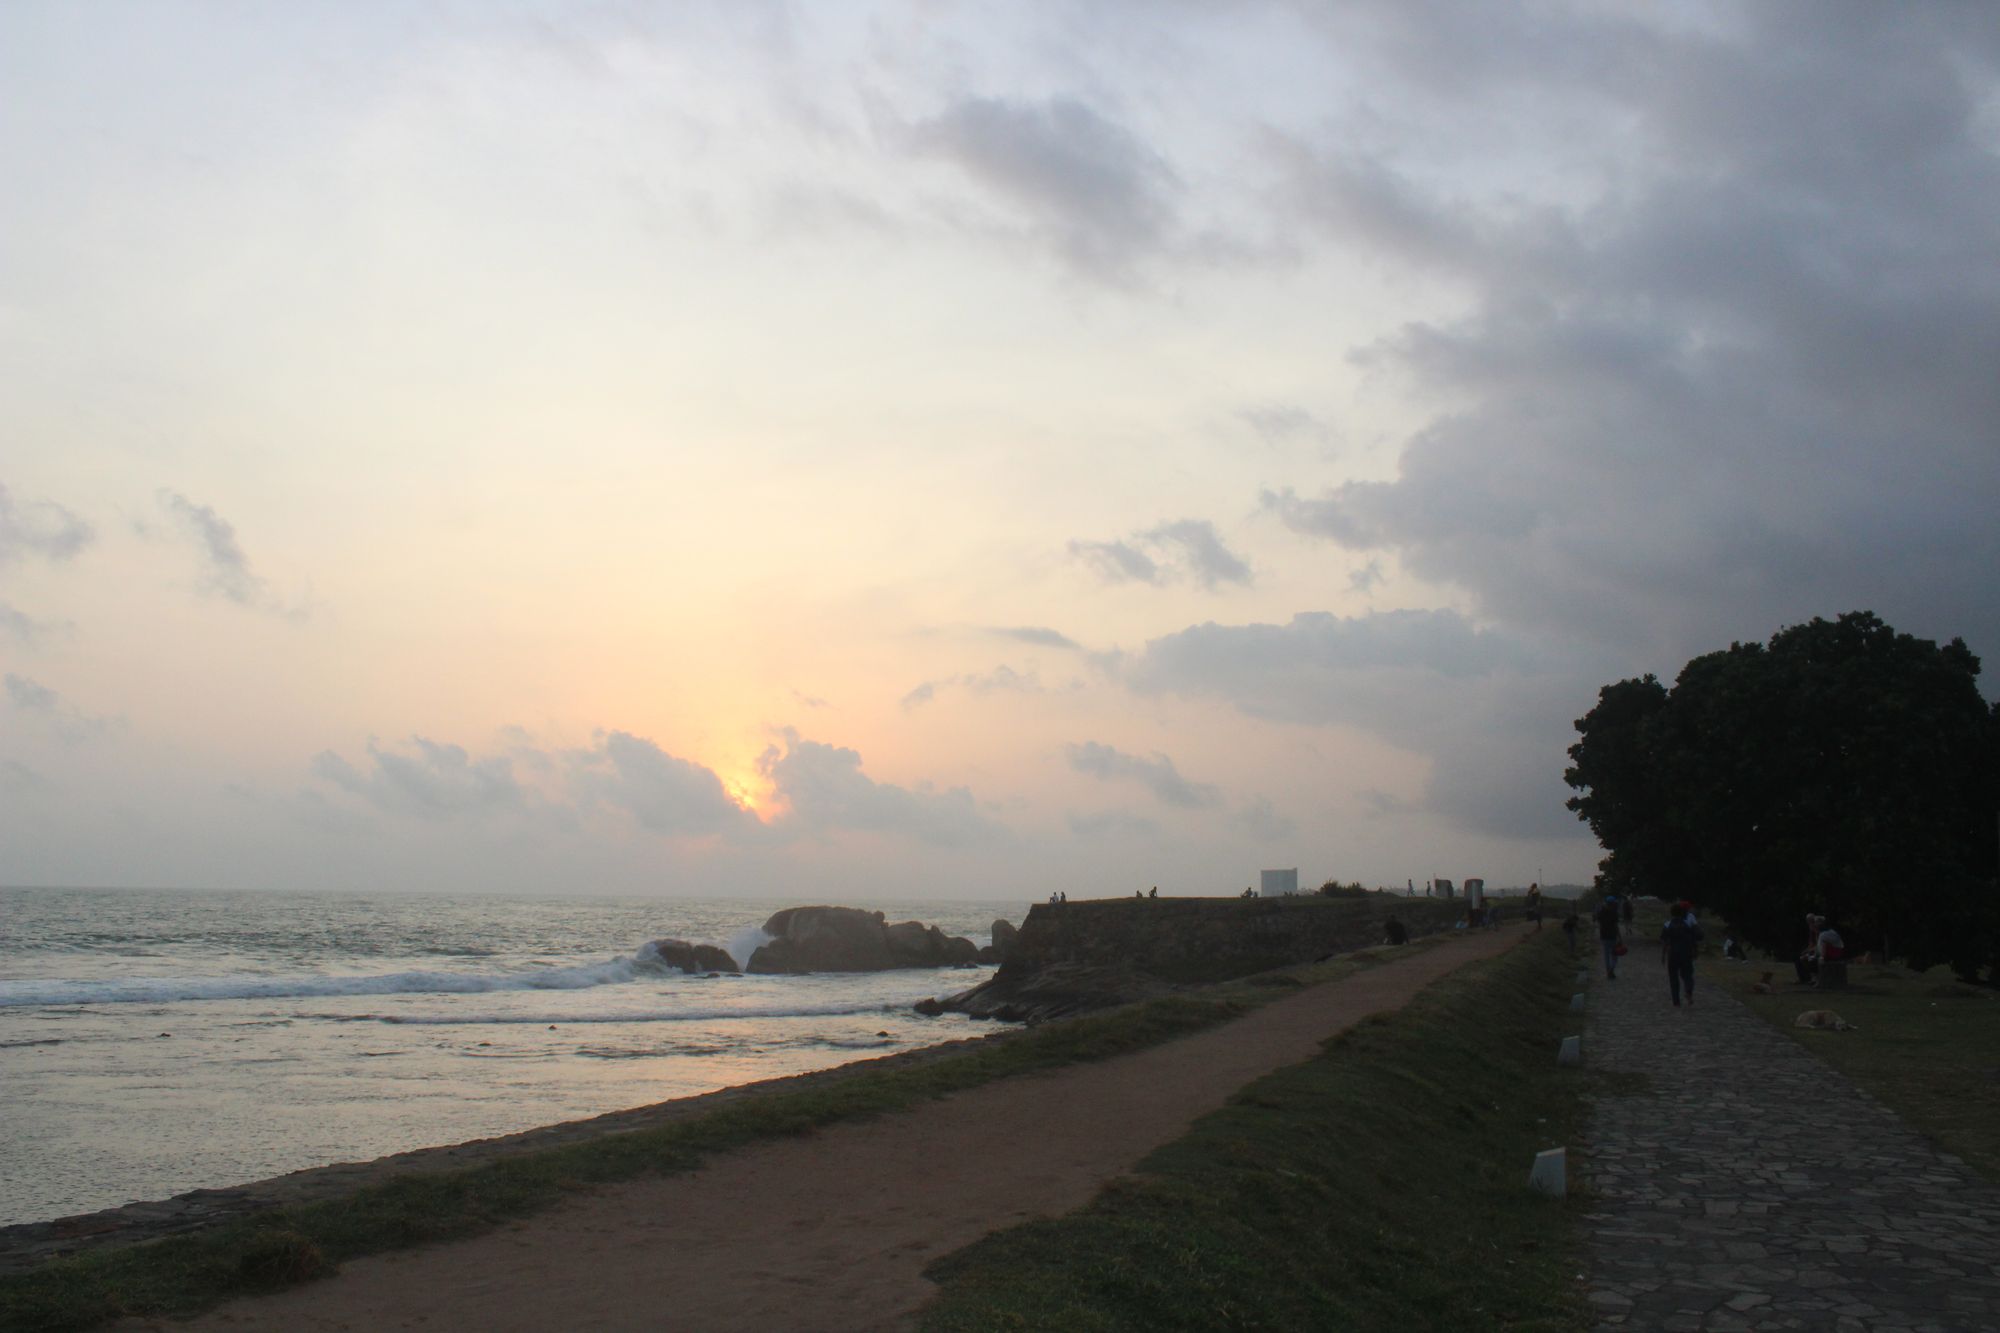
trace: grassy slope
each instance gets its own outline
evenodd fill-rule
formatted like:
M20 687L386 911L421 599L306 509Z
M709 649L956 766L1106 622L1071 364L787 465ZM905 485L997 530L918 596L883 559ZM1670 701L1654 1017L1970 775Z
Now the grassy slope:
M2000 1181L2000 992L1957 982L1942 966L1919 974L1900 967L1850 964L1850 989L1827 993L1796 985L1789 961L1727 963L1710 953L1701 960L1699 975L1719 985L1883 1102L1911 1124L1994 1180ZM1830 1008L1858 1029L1844 1032L1797 1029L1792 1022L1801 1012ZM1755 995L1750 988L1765 971L1773 971L1774 994Z
M942 1260L929 1271L944 1289L922 1319L925 1330L1314 1329L1576 1330L1589 1324L1576 1274L1579 1205L1533 1196L1523 1186L1535 1151L1576 1140L1584 1106L1578 1071L1557 1069L1554 1053L1567 1028L1572 963L1555 931L1434 986L1401 1013L1368 1022L1330 1044L1322 1056L1261 1080L1075 1214L1003 1231Z
M568 1191L646 1174L690 1170L711 1154L854 1117L890 1111L1009 1075L1139 1050L1229 1019L1304 985L1334 980L1381 960L1381 951L1367 952L1049 1026L914 1066L866 1073L827 1085L748 1098L706 1115L554 1149L526 1152L490 1165L453 1172L402 1176L338 1200L285 1209L197 1235L81 1256L0 1280L0 1329L82 1329L122 1314L189 1314L233 1296L317 1277L345 1258L469 1235L554 1204Z

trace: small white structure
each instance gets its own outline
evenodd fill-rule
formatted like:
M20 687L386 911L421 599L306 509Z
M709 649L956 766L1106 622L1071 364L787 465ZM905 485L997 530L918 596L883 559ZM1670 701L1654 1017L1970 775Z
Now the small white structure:
M1288 869L1265 869L1260 872L1260 896L1264 897L1297 895L1298 889L1298 871L1296 867Z
M1529 1180L1529 1186L1532 1190L1554 1197L1563 1197L1566 1192L1566 1149L1561 1147L1539 1152L1535 1157Z
M1464 892L1469 908L1476 913L1483 907L1484 899L1484 883L1483 878L1469 878L1464 881Z
M1577 1066L1581 1064L1580 1036L1571 1035L1563 1038L1558 1055L1558 1064L1564 1066Z
M1585 1004L1585 995L1581 992L1573 994L1570 1004L1570 1011L1574 1013L1584 1012Z

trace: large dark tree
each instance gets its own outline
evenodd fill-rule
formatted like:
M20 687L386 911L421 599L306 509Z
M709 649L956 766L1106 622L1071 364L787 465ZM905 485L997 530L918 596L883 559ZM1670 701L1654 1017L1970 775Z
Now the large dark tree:
M1766 644L1740 644L1689 661L1670 691L1650 676L1605 686L1596 707L1580 721L1566 780L1581 793L1568 802L1608 850L1603 872L1608 887L1693 899L1719 912L1752 943L1784 954L1799 947L1807 910L1825 911L1844 927L1853 946L1881 948L1918 966L1947 961L1966 976L2000 959L2000 716L1977 691L1978 660L1959 639L1943 646L1897 632L1867 611L1783 629Z

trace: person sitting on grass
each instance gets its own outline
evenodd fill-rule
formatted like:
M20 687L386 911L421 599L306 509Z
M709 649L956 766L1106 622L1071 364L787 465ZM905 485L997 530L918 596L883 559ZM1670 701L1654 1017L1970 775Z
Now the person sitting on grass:
M1816 914L1808 914L1806 918L1807 929L1805 946L1795 962L1798 983L1802 985L1812 984L1816 978L1819 964L1819 938L1826 924L1826 917Z
M1398 946L1408 943L1408 930L1393 913L1387 920L1385 927L1385 942L1389 945Z

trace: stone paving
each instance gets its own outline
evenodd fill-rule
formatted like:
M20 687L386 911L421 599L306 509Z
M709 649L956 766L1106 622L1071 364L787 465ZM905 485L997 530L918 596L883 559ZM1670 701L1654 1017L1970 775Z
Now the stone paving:
M1583 1182L1592 1190L1589 1298L1600 1329L1687 1330L1827 1330L1831 1333L1963 1333L2000 1329L2000 1193L1798 1044L1714 986L1702 986L1693 1008L1672 1007L1663 966L1642 941L1623 962L1616 983L1590 967L1584 1065L1594 1071L1645 1076L1632 1090L1599 1093L1580 1157ZM1840 1006L1837 997L1800 989L1798 1010ZM1697 982L1726 963L1705 957L1697 966Z

